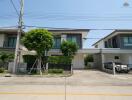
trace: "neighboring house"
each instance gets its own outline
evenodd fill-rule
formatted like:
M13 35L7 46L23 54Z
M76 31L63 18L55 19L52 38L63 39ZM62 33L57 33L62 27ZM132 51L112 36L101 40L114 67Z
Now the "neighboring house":
M95 49L101 50L99 51L101 52L94 54L95 62L95 66L98 68L103 69L103 63L106 62L120 62L124 64L128 64L130 68L131 66L132 68L132 30L116 30L110 34L102 39L98 41L94 44L92 45L96 48Z
M89 31L88 29L72 29L74 30L70 29L59 29L55 30L51 29L53 30L47 30L53 33L54 40L54 44L53 49L51 49L48 53L49 56L59 55L63 55L62 54L60 50L61 42L65 40L69 41L76 42L79 47L79 49L73 60L73 68L78 69L84 68L84 57L83 48L83 44L85 40L86 39L82 39L86 37ZM15 52L16 43L17 35L17 29L0 29L0 52ZM35 52L33 51L28 51L25 47L21 45L20 48L21 50L20 61L23 62L23 58L22 56L26 54L35 54Z
M53 56L62 55L61 51L60 50L61 42L67 40L67 41L71 41L77 43L77 44L79 47L79 49L72 62L74 70L75 69L83 69L84 67L84 56L83 49L84 37L85 39L89 31L88 29L53 29L51 30L47 30L52 33L53 33L54 40L54 44L53 49L52 49L48 52L48 56ZM27 54L32 53L27 51L26 53L26 49L23 48L22 54L24 55Z
M14 52L15 50L16 43L17 33L17 29L0 29L0 52Z

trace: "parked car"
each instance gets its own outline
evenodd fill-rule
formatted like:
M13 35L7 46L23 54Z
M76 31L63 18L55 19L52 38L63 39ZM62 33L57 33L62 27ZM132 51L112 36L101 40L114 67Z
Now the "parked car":
M104 68L108 69L113 70L113 63L115 63L115 71L121 73L119 72L123 72L128 73L130 70L127 64L123 64L118 62L108 62L104 63Z

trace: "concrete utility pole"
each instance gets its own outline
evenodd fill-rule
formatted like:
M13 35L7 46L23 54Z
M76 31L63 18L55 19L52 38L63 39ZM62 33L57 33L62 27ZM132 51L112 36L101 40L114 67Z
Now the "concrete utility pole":
M19 61L20 53L19 54L20 50L20 39L22 31L23 24L23 20L24 8L24 0L21 0L20 3L20 7L21 5L20 10L19 18L18 27L17 39L16 43L15 54L14 62L13 73L16 73L16 69L18 65Z

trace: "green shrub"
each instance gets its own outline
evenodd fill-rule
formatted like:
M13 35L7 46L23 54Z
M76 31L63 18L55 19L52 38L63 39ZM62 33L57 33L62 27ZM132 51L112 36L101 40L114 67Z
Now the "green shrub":
M4 68L0 68L0 73L4 73Z
M88 66L88 62L94 62L94 60L93 55L87 55L84 59L85 66Z
M50 69L49 68L48 73L52 73L57 74L63 73L63 69Z
M48 59L48 63L59 64L71 64L72 60L72 58L68 56L50 56Z

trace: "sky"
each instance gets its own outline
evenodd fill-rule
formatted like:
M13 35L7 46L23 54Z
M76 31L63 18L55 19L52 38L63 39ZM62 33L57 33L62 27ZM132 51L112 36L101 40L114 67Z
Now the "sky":
M87 38L95 38L93 39L89 39L85 40L84 47L85 48L91 48L91 45L101 38L109 34L115 29L132 29L132 0L127 0L130 5L129 7L124 7L123 4L126 0L24 0L24 14L23 21L24 25L29 26L51 27L62 28L75 28L75 29L79 28L87 29L91 29L87 36ZM0 0L0 27L10 27L18 25L18 16L10 0ZM20 6L20 0L12 0L13 1L18 12L19 12ZM27 27L27 31L28 30L32 28ZM99 29L100 30L95 30L95 29Z

